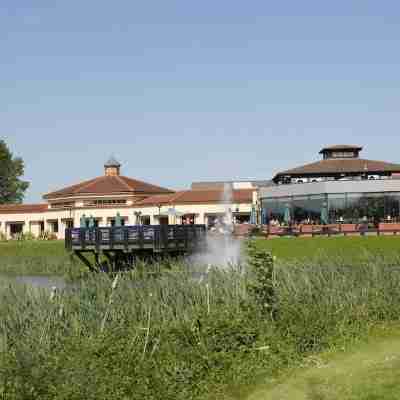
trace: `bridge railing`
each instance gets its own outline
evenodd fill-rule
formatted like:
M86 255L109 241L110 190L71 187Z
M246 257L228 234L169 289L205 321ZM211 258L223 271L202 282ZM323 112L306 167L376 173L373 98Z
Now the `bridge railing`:
M206 233L206 229L205 225L139 225L135 226L111 227L83 228L74 228L66 229L65 236L65 246L67 250L72 250L99 249L105 248L109 249L118 248L151 248L156 251L172 249L189 249L201 244L205 237Z

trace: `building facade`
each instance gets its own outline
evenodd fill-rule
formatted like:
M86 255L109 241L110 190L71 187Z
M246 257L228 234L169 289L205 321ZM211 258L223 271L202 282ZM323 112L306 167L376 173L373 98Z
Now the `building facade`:
M191 223L213 225L216 219L220 218L225 214L227 207L231 208L236 223L249 222L252 208L252 200L256 188L252 186L241 189L236 189L234 184L230 182L231 198L227 200L222 188L218 185L207 189L203 188L176 192L172 190L127 177L121 175L121 165L112 157L104 166L104 175L78 184L61 189L43 196L45 203L30 205L26 204L0 206L0 234L8 239L23 234L30 234L37 238L43 235L51 235L63 240L66 228L77 227L92 220L96 226L112 226L115 222L117 215L122 218L123 224L127 225L144 224L180 224Z
M260 188L258 194L258 201L261 209L262 221L265 225L272 221L280 223L287 223L288 217L293 224L321 224L354 223L367 222L375 225L385 222L400 222L400 165L381 161L368 160L360 158L361 146L337 145L320 150L323 160L278 173L273 179L274 184L267 187Z

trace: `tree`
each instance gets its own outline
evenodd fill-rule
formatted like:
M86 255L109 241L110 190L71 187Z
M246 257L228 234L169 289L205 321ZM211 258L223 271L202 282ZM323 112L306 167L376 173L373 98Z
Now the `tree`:
M20 178L24 173L24 163L22 159L18 157L14 157L4 140L0 140L0 204L21 203L24 197L25 192L29 186L29 183L22 180Z

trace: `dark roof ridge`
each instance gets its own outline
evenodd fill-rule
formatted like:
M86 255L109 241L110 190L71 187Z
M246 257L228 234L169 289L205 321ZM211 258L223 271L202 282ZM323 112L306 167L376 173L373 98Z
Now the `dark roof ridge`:
M320 151L319 154L321 154L327 151L340 150L356 150L360 151L364 148L362 146L356 145L348 145L341 144L337 145L332 145L323 147Z
M275 180L278 176L305 173L303 174L328 173L339 173L348 172L352 173L364 171L364 166L367 165L368 170L371 172L400 172L400 164L391 163L383 161L355 158L333 158L331 159L326 159L307 164L279 172L275 176ZM327 166L329 169L324 170ZM315 169L311 171L310 169Z

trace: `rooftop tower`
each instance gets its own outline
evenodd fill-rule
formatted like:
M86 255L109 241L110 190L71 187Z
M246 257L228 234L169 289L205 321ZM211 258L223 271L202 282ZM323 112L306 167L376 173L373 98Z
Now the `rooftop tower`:
M120 171L121 165L115 158L114 156L111 156L104 166L105 170L105 175L108 176L118 176L120 175Z

